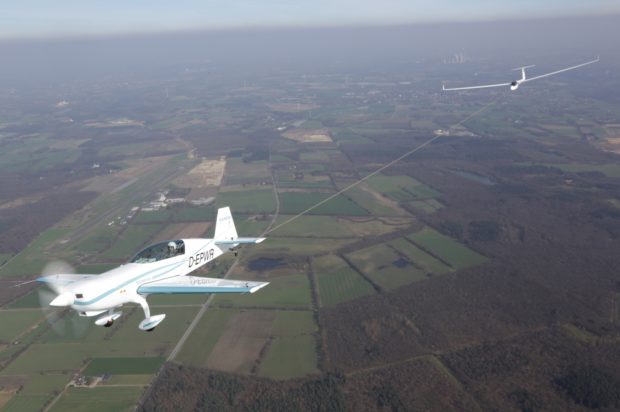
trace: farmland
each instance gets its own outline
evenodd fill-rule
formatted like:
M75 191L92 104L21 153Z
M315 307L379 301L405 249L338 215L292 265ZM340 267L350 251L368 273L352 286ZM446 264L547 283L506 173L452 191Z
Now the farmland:
M604 70L606 88L593 88L588 72L547 88L524 88L517 93L441 93L441 81L513 67L511 60L530 59L532 55L495 58L474 51L457 65L439 49L433 57L398 46L381 51L388 59L380 62L352 48L344 53L326 53L316 60L306 48L278 50L288 61L260 63L269 40L252 52L246 65L228 61L224 53L214 53L212 42L200 41L197 55L179 59L171 52L164 64L146 68L114 63L118 73L48 82L29 91L18 82L0 94L0 280L0 410L361 410L453 410L584 409L570 394L593 375L602 382L601 409L617 409L618 356L619 178L616 62L610 57ZM240 236L266 236L264 243L239 247L193 275L264 281L270 285L252 294L190 295L148 295L152 314L166 313L166 320L150 334L137 329L145 314L137 304L123 304L121 317L108 329L73 311L45 307L52 291L29 282L48 272L47 263L65 260L77 273L98 274L122 264L147 244L175 239L212 236L217 208L230 206ZM68 386L83 377L89 385ZM417 147L424 149L393 163ZM405 28L393 28L395 39Z

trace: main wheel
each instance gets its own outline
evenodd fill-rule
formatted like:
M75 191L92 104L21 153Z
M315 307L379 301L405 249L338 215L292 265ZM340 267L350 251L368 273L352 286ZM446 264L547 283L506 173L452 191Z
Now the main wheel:
M112 326L114 322L114 320L111 320L107 322L104 325L104 327L108 328Z
M154 327L150 329L145 330L148 332L151 332L156 328Z

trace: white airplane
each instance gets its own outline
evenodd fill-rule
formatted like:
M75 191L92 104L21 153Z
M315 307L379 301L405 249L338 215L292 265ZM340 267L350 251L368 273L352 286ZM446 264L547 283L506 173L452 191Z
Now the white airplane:
M80 316L93 317L101 315L94 323L99 326L109 327L123 314L116 309L127 303L139 304L143 308L145 319L139 323L139 329L150 332L165 319L165 314L151 315L146 297L152 294L253 293L269 284L267 282L255 282L191 276L186 275L231 250L236 253L236 248L242 244L254 244L262 242L265 238L246 238L238 237L230 209L227 207L218 209L214 239L182 239L162 242L149 246L137 254L127 263L99 275L69 274L58 274L38 278L37 281L47 284L57 295L49 304L55 307L70 307L78 312Z
M513 70L521 70L522 77L518 80L515 80L509 83L504 83L483 85L452 88L446 88L444 84L441 88L445 91L472 90L476 89L500 87L505 87L510 86L510 90L516 91L522 83L528 82L551 76L568 71L572 70L591 64L598 62L599 58L597 59L573 66L562 69L556 71L533 77L527 77L526 74L525 69L535 67L534 65L524 66Z

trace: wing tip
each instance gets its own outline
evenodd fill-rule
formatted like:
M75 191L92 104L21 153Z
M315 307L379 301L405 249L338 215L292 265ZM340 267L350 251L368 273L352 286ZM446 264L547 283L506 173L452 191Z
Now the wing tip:
M250 288L249 292L252 293L254 293L259 290L267 286L271 282L262 282Z

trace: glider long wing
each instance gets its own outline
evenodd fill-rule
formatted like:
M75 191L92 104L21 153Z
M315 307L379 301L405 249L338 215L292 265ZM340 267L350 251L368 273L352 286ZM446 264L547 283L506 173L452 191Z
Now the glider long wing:
M166 279L141 285L138 289L138 293L145 294L194 294L217 293L253 293L269 284L269 282L262 282L235 280L231 280L216 278L189 276L180 276L172 278Z
M475 86L463 87L451 88L447 88L444 86L442 86L443 90L446 91L468 90L477 89L489 88L498 87L506 87L511 85L511 83L501 83L499 84L481 85Z
M522 82L527 82L551 76L568 71L582 67L588 65L598 62L601 58L597 58L597 59L589 61L584 63L569 67L552 72L537 76L529 78L524 79Z

